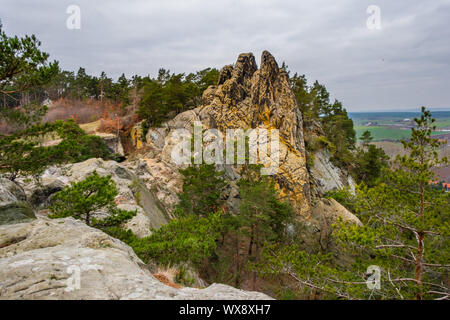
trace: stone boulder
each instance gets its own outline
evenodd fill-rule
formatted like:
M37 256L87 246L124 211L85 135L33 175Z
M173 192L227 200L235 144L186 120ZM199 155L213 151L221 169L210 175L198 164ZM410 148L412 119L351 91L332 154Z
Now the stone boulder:
M338 202L333 199L327 199L323 198L318 201L312 209L311 216L311 220L316 222L315 224L316 232L318 236L318 240L323 249L328 249L331 244L332 246L331 232L332 234L332 225L337 222L338 219L341 218L345 221L361 226L363 226L361 222L357 217Z
M40 184L35 184L35 188L30 191L30 195L29 200L32 205L37 209L42 208L47 208L50 204L50 199L52 195L62 190L66 185L60 180L56 178L49 177L45 177L41 179Z
M60 166L52 166L47 168L40 178L40 182L27 178L20 179L21 183L24 187L27 196L35 207L45 213L51 201L51 196L58 191L74 182L78 182L84 179L95 171L101 176L111 175L112 180L115 182L118 192L115 201L119 208L133 211L137 210L137 215L126 224L127 228L131 230L141 238L150 234L150 228L159 228L160 226L168 223L169 217L152 191L148 190L135 173L123 165L115 161L92 158L80 163L71 164ZM105 212L100 211L96 213L100 217L105 215Z
M23 189L18 184L14 182L4 178L0 178L0 225L5 224L10 224L28 221L35 218L35 215L33 209L27 201L26 195Z
M70 218L56 220L41 218L32 222L0 227L0 299L169 299L237 299L242 300L271 299L267 295L256 292L247 292L224 285L214 284L205 289L187 288L177 289L166 285L156 279L145 264L134 254L133 250L122 242L109 236L101 231L87 226L80 221Z

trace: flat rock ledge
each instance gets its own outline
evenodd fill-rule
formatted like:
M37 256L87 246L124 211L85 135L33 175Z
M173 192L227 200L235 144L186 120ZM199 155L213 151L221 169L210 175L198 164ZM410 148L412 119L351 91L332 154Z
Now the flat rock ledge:
M205 289L187 288L176 289L168 286L157 280L129 246L97 229L89 227L82 222L72 218L56 219L40 218L31 222L0 226L0 299L63 299L67 300L114 299L209 300L223 299L228 300L265 300L271 298L265 294L240 290L221 284L213 284Z

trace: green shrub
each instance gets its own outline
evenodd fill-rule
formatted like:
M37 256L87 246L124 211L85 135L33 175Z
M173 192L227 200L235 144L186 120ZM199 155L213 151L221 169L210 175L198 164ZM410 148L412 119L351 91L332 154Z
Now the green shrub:
M331 154L335 154L336 152L336 147L333 143L328 140L326 136L321 136L317 138L319 145L327 149Z
M175 211L176 216L183 216L191 214L195 214L201 216L206 216L217 211L220 207L220 198L222 189L226 184L223 179L224 171L216 171L214 164L202 164L195 166L189 166L188 168L180 170L180 172L183 176L183 189L181 194L179 195L180 201Z
M350 211L354 213L356 209L356 202L355 195L351 193L350 188L348 187L346 188L338 189L336 190L328 191L325 195L326 198L333 199L335 200L345 207Z
M100 177L95 171L89 176L80 182L74 183L70 186L60 191L54 195L50 209L52 211L51 218L73 217L77 219L83 219L87 225L91 225L100 228L105 228L119 225L125 221L130 219L137 213L119 209L115 205L114 200L118 192L114 182L110 176ZM110 215L104 219L91 219L92 214L97 211L106 208Z
M105 143L100 137L88 135L72 120L71 120L36 125L26 130L6 136L0 136L0 173L9 173L12 181L19 175L38 175L44 171L46 167L50 165L79 162L92 158L115 159L115 155L110 152ZM54 136L62 140L58 144L50 146L43 145L44 137Z
M216 248L221 229L221 220L220 213L216 213L204 218L193 215L189 215L183 218L172 220L166 225L157 230L153 230L153 234L146 239L149 256L162 265L174 265L188 262L195 266L200 266L202 262L213 254Z

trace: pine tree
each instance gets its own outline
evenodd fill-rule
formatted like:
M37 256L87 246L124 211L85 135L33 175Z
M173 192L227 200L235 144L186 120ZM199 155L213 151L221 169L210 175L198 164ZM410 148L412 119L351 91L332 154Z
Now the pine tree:
M283 274L290 277L302 288L308 288L331 298L361 299L442 299L450 296L447 280L450 266L448 262L450 243L450 194L433 188L428 184L433 178L432 168L447 163L447 159L438 157L437 148L442 144L431 136L434 121L430 112L423 108L421 118L415 119L416 127L412 129L411 140L402 142L408 154L398 157L392 170L386 168L380 180L372 189L363 184L357 188L356 201L354 206L363 226L337 221L334 230L334 238L337 244L339 257L322 253L310 254L297 245L267 247L263 253L267 263L259 268L262 273ZM381 287L367 288L367 272L374 265L381 270Z
M362 140L362 144L364 147L368 147L368 145L372 142L373 138L369 130L365 130L360 138L361 142Z
M54 195L50 209L52 211L51 218L56 218L73 217L77 219L83 219L87 225L92 225L104 228L119 225L124 221L129 219L137 213L118 209L115 205L114 200L118 193L115 183L110 176L100 177L95 170L94 172L82 181L74 183L70 186L60 191ZM92 219L92 214L101 209L106 209L112 215L102 220L96 219Z
M50 82L53 77L58 73L59 67L56 61L48 63L49 54L44 52L39 49L41 43L34 35L30 36L27 35L20 38L16 36L11 37L6 35L0 22L0 95L0 118L6 118L8 122L12 122L24 127L29 124L38 122L46 112L46 107L41 105L34 99L30 99L29 91L36 90ZM21 104L22 110L10 107L16 107ZM28 99L20 99L26 97Z
M192 214L199 216L207 216L218 211L220 208L221 199L220 198L222 189L224 188L226 184L223 178L224 172L222 171L216 171L215 165L203 164L199 165L191 166L185 169L181 169L180 172L183 176L183 192L179 195L180 201L175 211L176 214L180 216L184 216Z

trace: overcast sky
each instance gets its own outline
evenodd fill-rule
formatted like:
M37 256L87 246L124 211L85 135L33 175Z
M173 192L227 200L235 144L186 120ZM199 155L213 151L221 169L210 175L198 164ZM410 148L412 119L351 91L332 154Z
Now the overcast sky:
M285 61L291 71L303 74L312 82L317 79L326 86L332 97L342 101L349 111L415 109L423 105L433 108L450 108L450 0L307 0L154 0L102 1L50 0L0 0L0 17L7 35L35 34L43 43L42 48L58 61L63 69L76 70L82 65L91 74L97 75L103 70L116 79L123 72L128 76L135 74L154 76L161 66L176 72L190 72L209 67L221 68L225 64L234 63L240 52L254 52L258 64L262 50L269 50L280 64ZM78 5L81 11L81 29L69 30L65 24L69 16L66 12L68 5ZM371 5L378 5L381 13L381 30L370 30L365 23L370 15L366 9Z

